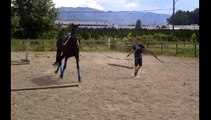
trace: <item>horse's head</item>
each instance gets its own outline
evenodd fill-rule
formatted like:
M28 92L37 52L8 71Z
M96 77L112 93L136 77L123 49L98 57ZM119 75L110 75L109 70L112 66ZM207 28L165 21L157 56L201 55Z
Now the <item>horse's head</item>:
M71 35L72 36L76 36L77 31L79 26L79 24L77 25L72 24Z

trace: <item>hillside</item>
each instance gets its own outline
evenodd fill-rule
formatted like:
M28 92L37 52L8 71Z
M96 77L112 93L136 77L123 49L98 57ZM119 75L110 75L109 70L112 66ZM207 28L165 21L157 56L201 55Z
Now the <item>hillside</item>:
M161 14L150 12L131 11L121 11L117 12L109 11L101 11L96 9L85 7L79 7L75 8L69 7L60 7L62 8L57 8L57 9L59 13L58 20L80 21L93 21L106 22L112 24L125 25L132 24L136 24L136 22L139 18L142 22L142 25L162 25L167 24L167 23L166 19L170 17L170 15L166 14Z

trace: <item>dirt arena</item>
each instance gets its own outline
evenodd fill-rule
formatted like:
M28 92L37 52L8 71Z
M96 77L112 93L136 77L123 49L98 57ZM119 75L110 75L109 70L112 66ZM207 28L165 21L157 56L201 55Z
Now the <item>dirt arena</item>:
M114 58L123 59L128 53L112 52L106 52L102 54L95 52L80 52L80 64L82 80L78 87L74 87L51 89L16 91L11 91L11 116L12 120L199 120L199 58L193 58L173 57L165 56L159 56L160 59L164 61L164 63L159 63L152 55L143 55L143 65L138 74L134 79L133 74L133 69L129 69L121 67L107 65L107 63L114 63L127 66L133 66L133 55L124 60L118 60ZM76 63L74 58L70 58L67 63L67 67L62 80L59 79L59 74L53 74L56 68L52 65L55 59L55 52L29 52L29 56L30 64L26 65L11 65L11 89L31 87L70 84L78 84L77 77ZM25 53L21 52L11 52L11 60L19 60L25 58Z

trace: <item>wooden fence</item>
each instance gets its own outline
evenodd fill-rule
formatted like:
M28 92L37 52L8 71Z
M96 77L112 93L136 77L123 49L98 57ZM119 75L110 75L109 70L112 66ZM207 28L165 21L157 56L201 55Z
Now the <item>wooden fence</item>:
M199 53L199 43L197 42L176 42L158 41L143 41L142 43L149 48L154 50L158 52L156 53L163 54L170 51L173 52L174 50L175 55L180 54L182 50L182 52L192 52L195 57L197 57ZM105 50L124 51L129 51L132 47L132 43L126 40L121 40L110 39L106 40L81 40L81 50L93 51L98 50ZM14 51L21 51L25 50L30 51L55 51L56 49L56 40L43 39L35 40L27 39L29 40L21 40L15 39L17 40L11 40L11 50Z

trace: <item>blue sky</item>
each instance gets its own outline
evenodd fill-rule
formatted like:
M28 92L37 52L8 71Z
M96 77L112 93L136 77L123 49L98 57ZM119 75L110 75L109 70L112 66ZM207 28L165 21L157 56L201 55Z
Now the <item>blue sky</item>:
M173 2L173 0L52 0L54 3L56 8L61 7L89 7L94 8L105 11L149 11L159 13L172 14ZM186 10L192 11L196 8L199 8L199 0L174 0L176 1L175 8L176 9L175 11L179 10L188 11Z

